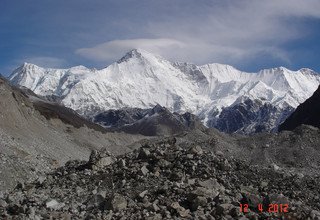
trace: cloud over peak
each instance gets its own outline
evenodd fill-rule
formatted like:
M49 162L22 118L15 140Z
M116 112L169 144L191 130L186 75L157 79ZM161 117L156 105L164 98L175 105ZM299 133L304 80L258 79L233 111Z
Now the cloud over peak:
M176 49L182 48L186 46L184 43L177 40L165 38L157 38L151 39L141 38L139 39L115 40L109 41L95 46L91 48L83 48L76 50L76 53L89 59L92 59L98 61L113 61L123 56L127 52L133 49L139 48L144 50L163 55L163 52Z
M210 4L203 4L203 1L199 1L197 7L191 8L177 5L169 10L173 12L164 19L160 20L151 18L146 24L142 25L136 29L141 36L146 35L152 37L142 38L133 38L122 40L116 39L103 42L92 47L78 49L75 53L93 61L115 61L130 49L139 48L146 50L150 52L159 54L169 59L188 61L200 64L208 62L220 62L234 64L243 62L247 62L259 56L269 57L269 59L280 60L285 63L290 63L290 54L282 48L282 44L304 37L309 32L300 25L297 19L316 18L320 18L320 1L314 0L299 1L297 0L277 0L264 1L244 0L236 1L228 0L222 3L213 0Z
M253 0L154 0L123 0L119 1L103 0L70 0L66 1L58 0L49 3L44 1L29 0L27 5L12 1L6 1L4 11L0 15L0 29L1 35L4 39L0 45L3 55L0 61L0 71L7 72L19 61L35 62L47 66L69 66L83 64L87 66L100 68L116 61L131 49L140 48L173 61L185 61L197 64L202 64L215 62L229 64L246 71L250 71L282 65L291 68L309 67L318 70L320 66L318 60L320 48L320 0L269 0L265 1Z

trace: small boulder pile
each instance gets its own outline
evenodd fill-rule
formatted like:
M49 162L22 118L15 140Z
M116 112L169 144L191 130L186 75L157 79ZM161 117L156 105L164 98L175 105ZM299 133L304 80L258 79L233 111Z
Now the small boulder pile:
M89 161L70 161L66 165L43 177L34 182L19 184L11 193L0 193L0 219L146 219L150 220L171 219L306 219L320 219L319 178L300 175L269 167L250 166L247 162L232 158L226 158L221 151L211 152L199 145L189 147L179 146L174 139L150 144L145 144L139 149L127 154L116 157L112 155L105 149L98 151L92 151ZM268 212L267 207L271 204L288 204L287 212ZM259 203L265 210L259 210ZM247 204L247 209L240 208Z

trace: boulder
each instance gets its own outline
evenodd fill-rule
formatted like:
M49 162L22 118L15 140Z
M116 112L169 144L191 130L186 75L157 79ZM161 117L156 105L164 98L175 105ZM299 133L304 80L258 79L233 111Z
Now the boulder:
M97 170L109 165L113 164L116 160L114 156L107 150L104 148L99 151L95 150L92 150L89 159L88 164L93 170Z
M54 210L58 210L65 206L65 205L64 203L60 203L56 200L54 199L52 199L46 202L46 208L52 209Z
M202 155L203 154L203 150L202 150L201 146L197 145L195 146L194 146L189 149L189 153L197 155Z
M107 206L105 207L109 210L115 211L116 212L121 210L126 209L128 204L126 198L121 195L116 193L107 201Z

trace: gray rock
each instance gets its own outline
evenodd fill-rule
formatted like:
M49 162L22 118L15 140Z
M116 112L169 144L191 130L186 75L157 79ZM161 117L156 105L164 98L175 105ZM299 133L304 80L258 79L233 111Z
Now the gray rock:
M104 157L100 159L97 161L96 162L94 165L98 168L103 168L103 167L111 165L115 161L112 157L108 156L109 157Z
M145 176L146 175L150 172L149 171L146 166L145 164L142 168L141 166L140 172L141 170L141 174Z
M7 203L7 202L2 199L0 199L0 207L2 207L6 208L8 204Z
M23 182L18 182L16 186L16 189L24 189L25 185Z
M114 194L112 198L111 197L107 203L107 209L114 211L119 211L127 208L127 203L128 205L126 198L121 195L116 193L117 194Z
M178 202L174 202L169 206L173 209L177 211L176 212L180 215L179 216L184 218L189 217L189 213L190 211L181 206L180 205Z
M201 205L203 207L207 205L207 198L203 196L197 196L192 202L192 211L193 211L197 210Z
M220 157L224 157L224 153L221 151L216 151L215 154Z
M188 179L187 182L188 185L194 185L196 183L196 179Z
M175 181L180 181L184 179L184 177L183 173L179 172L172 172L169 177L170 180Z
M76 193L79 197L81 194L82 192L83 194L84 190L84 189L79 186L77 186L75 190L76 190Z
M148 192L148 190L144 190L146 191L141 192L139 195L140 198L144 198L145 196Z
M157 214L154 214L148 217L146 217L146 220L162 220L163 218L161 214L155 213Z
M37 179L37 183L41 185L45 182L46 178L45 176L41 176Z
M275 171L279 171L281 169L278 165L274 164L270 165L273 169Z
M90 164L92 168L92 169L97 170L95 169L100 169L106 166L108 166L114 163L115 161L115 159L113 155L105 148L104 148L99 151L96 150L92 150L92 151L89 158L88 164Z
M19 204L13 203L15 204L11 204L7 207L7 211L9 214L16 215L21 214L25 212L24 208Z
M65 205L65 203L61 203L54 199L50 200L46 202L46 207L50 209L57 210L58 210L64 207Z
M312 220L319 220L320 218L320 212L316 210L312 210L310 213L310 216Z
M241 192L244 200L247 200L249 207L252 208L256 209L258 206L258 205L263 203L263 199L260 195L259 197L259 193L256 188L245 186L241 186Z
M92 196L91 197L87 202L86 205L89 207L93 207L91 208L98 207L100 209L104 209L105 204L106 200L105 202L105 197L103 195L99 194L96 194Z
M203 154L203 150L202 150L201 146L197 145L195 146L190 148L189 152L192 154L201 155Z
M270 203L277 204L289 204L289 199L282 194L276 194L272 193L274 194L269 194L269 197Z
M126 161L124 159L120 159L118 163L120 168L125 168L126 166Z
M242 213L240 211L239 207L234 207L230 210L229 214L233 217L236 218L234 217L239 217Z
M249 220L247 217L243 216L238 219L240 220Z
M216 214L219 215L225 215L229 213L234 207L232 204L221 204L217 206L216 209Z
M219 163L219 169L223 171L229 171L231 168L231 166L227 159L225 159Z
M159 206L155 203L152 204L152 209L154 212L158 212L160 210Z
M164 159L160 159L157 163L158 166L162 168L168 167L171 163L168 161Z
M140 159L148 159L150 155L151 155L149 150L145 148L140 148L139 154L138 157Z
M216 197L219 193L214 189L211 188L207 189L209 188L200 187L196 187L195 189L188 194L188 200L191 201L197 197L197 196L201 196L207 198L212 198Z
M224 192L225 190L225 186L224 188L221 184L220 185L216 179L211 179L213 178L203 181L199 181L198 184L203 187L207 189L213 189L220 192Z
M28 214L29 212L29 217L33 219L35 218L35 208L34 207L30 207L29 210Z
M268 186L268 181L262 181L260 184L261 187L263 188Z

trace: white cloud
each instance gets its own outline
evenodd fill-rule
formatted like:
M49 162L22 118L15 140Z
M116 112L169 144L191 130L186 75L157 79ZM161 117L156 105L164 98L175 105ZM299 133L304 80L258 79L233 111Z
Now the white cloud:
M120 58L127 52L132 49L138 48L142 49L159 54L162 54L162 52L169 50L182 48L186 46L185 44L177 40L162 38L155 39L139 39L119 40L109 41L105 43L97 45L91 48L82 48L77 50L76 53L85 57L91 59L99 61L113 61Z
M89 48L82 48L77 50L76 53L82 56L95 61L114 61L120 58L127 51L134 48L140 48L155 53L159 54L169 59L192 62L200 64L211 62L219 62L233 64L244 62L248 62L261 55L266 55L271 59L280 60L286 63L290 63L290 54L282 48L282 45L293 40L302 38L309 34L312 30L305 29L296 19L307 18L320 18L320 0L270 0L266 1L248 0L227 0L223 2L214 1L201 7L190 7L186 9L177 4L173 9L171 4L170 11L175 12L167 16L167 18L160 21L150 19L145 25L137 26L136 30L142 36L148 36L148 38L135 38L123 40L114 40L105 42ZM202 0L195 3L202 4Z
M264 54L268 54L273 57L284 61L288 63L290 62L288 56L285 51L274 47L264 47L244 48L229 46L215 45L207 42L187 41L184 42L171 39L132 39L128 40L116 40L97 45L91 48L82 48L77 50L76 53L84 57L95 61L112 62L117 60L130 50L136 48L142 49L162 56L173 61L185 61L197 63L218 62L240 62L244 59L249 59L261 53Z

